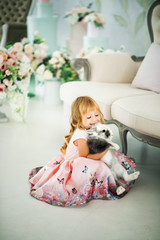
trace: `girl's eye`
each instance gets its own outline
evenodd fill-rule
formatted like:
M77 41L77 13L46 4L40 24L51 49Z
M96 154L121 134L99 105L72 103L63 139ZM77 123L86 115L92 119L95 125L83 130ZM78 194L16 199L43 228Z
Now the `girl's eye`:
M90 119L92 117L87 117L87 119Z
M98 114L94 115L97 117L100 115Z

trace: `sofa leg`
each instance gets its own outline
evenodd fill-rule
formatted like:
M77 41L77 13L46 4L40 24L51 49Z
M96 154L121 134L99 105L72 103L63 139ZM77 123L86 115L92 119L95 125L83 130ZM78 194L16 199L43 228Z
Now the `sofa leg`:
M120 128L119 129L119 133L121 141L122 147L122 151L126 156L127 152L127 136L128 130L123 127L122 127Z

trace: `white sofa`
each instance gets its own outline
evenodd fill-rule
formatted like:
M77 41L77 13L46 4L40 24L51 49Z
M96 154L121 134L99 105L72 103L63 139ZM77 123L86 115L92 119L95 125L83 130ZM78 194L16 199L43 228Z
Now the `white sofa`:
M71 104L76 97L84 95L90 96L97 101L104 115L105 120L109 123L114 123L118 126L122 145L122 150L126 155L127 151L127 132L130 131L133 136L140 140L148 143L154 146L160 147L160 70L156 74L159 74L159 81L157 84L157 79L153 79L153 83L151 85L149 76L152 72L155 76L155 70L160 69L160 36L159 36L150 48L146 56L142 62L142 58L130 57L129 53L111 52L107 51L103 53L97 53L89 55L87 58L75 59L72 64L75 69L78 70L84 67L84 80L86 81L69 82L62 85L60 91L60 96L64 103L65 116L70 114L70 108ZM158 6L159 22L160 20L160 1L156 1L151 7L147 17L153 21L153 17L156 12L157 15L157 8ZM144 70L149 65L153 65L153 69L151 71L147 68L148 73L145 80L149 79L144 88L142 79L145 75ZM157 56L153 58L155 59L158 57L159 64L159 69L153 60L150 64L151 59L152 61L154 51ZM159 54L157 54L157 49L158 47Z

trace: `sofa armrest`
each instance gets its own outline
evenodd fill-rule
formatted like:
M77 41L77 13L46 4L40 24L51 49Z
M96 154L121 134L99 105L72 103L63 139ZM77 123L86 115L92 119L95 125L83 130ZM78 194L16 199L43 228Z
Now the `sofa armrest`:
M74 70L78 72L82 70L83 70L84 73L83 76L82 80L88 81L90 80L91 72L90 65L87 59L85 58L75 58L77 59L73 59L71 62L71 65Z
M144 56L138 56L140 57L133 55L131 57L133 61L138 62L142 62L144 58Z

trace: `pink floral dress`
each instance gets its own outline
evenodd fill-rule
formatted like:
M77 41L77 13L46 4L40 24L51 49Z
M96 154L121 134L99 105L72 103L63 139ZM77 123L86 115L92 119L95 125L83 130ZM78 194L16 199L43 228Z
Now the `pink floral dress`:
M133 182L129 184L125 182L126 188L126 192L119 196L117 196L116 191L116 184L112 174L109 167L105 163L100 160L94 160L78 156L78 149L73 142L78 139L87 139L87 134L86 130L76 129L68 145L65 157L61 154L57 155L52 161L48 163L43 167L34 168L31 172L29 176L29 181L31 184L31 189L30 194L37 199L43 201L52 205L65 206L83 205L93 199L113 200L121 198L130 190ZM127 169L129 173L133 173L135 170L135 162L131 159L123 154L119 152L114 152L115 155L123 166Z

